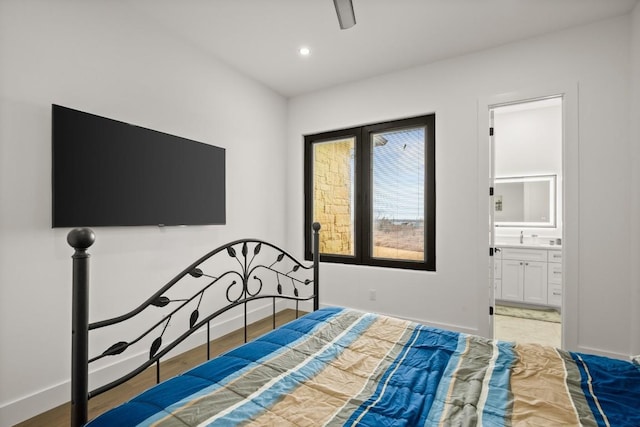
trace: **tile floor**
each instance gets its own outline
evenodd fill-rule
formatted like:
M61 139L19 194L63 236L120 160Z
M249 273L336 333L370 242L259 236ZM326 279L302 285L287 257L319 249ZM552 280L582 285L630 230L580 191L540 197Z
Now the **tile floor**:
M508 316L494 315L494 338L502 340L521 342L530 342L557 347L561 347L561 324L557 323L520 318Z

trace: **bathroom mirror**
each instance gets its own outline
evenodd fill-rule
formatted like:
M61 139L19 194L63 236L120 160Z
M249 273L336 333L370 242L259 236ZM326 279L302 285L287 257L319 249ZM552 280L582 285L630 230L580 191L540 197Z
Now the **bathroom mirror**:
M496 226L503 227L556 227L556 175L545 175L543 176L531 176L495 178L494 189L494 221Z

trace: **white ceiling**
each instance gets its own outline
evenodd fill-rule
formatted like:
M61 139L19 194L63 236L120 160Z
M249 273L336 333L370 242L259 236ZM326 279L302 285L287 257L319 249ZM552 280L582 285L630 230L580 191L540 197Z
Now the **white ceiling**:
M340 30L332 0L126 0L142 17L152 21L177 37L218 58L244 74L258 80L284 96L290 97L340 84L440 60L627 13L632 9L638 0L353 0L357 24L349 30ZM297 50L304 45L312 49L309 57L301 57Z

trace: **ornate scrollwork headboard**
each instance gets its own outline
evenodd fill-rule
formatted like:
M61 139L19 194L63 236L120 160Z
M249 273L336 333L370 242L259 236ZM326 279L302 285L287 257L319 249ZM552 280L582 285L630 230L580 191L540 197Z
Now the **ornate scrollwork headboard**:
M89 228L72 229L67 236L68 243L75 249L73 260L72 364L72 426L82 426L87 420L88 400L127 381L155 363L157 382L160 377L160 360L179 344L199 330L206 328L208 344L211 340L210 333L212 321L224 313L238 306L244 306L244 336L247 341L247 304L252 301L271 299L275 326L276 301L288 300L294 303L297 311L301 302L312 301L314 311L319 308L318 269L319 265L318 246L320 224L314 222L314 260L312 265L304 264L282 249L270 243L256 239L241 239L216 248L191 264L146 300L131 311L116 317L92 323L88 322L89 291L89 255L86 250L95 242L95 235ZM146 345L149 340L148 359L126 374L92 391L88 390L89 365L104 358L123 354L135 346ZM119 324L150 310L163 309L161 318L129 339L118 341L94 356L89 357L89 332ZM167 340L166 333L174 318L182 316L189 318L175 336ZM205 298L210 294L218 299L215 305ZM202 283L194 287L193 280ZM207 359L211 355L207 344ZM220 301L220 295L224 295L224 300Z

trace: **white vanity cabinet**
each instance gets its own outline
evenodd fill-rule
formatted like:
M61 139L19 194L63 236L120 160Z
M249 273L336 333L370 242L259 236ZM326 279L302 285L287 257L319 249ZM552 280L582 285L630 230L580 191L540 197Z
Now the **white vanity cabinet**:
M494 259L494 263L501 262L501 276L500 280L501 290L500 294L496 293L496 299L542 305L549 305L549 292L550 288L549 281L549 260L548 252L562 252L558 251L548 251L544 249L501 247L501 260Z
M523 261L507 259L502 259L502 269L503 277L502 281L501 298L503 300L518 301L522 302L524 294L524 274Z
M560 307L562 306L562 293L563 289L562 284L562 252L559 250L548 250L548 293L547 300L549 305Z
M525 261L524 266L524 302L536 304L547 304L547 263L543 262L529 261Z

